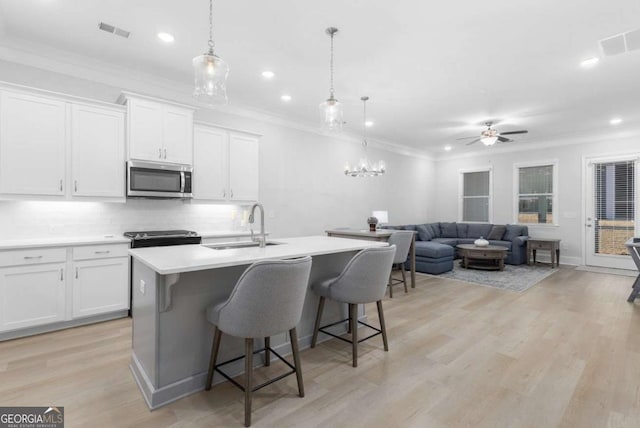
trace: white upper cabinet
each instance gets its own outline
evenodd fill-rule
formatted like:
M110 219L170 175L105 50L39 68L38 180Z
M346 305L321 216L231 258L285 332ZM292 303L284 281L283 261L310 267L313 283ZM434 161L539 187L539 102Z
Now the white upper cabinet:
M193 129L193 109L186 107L125 93L122 99L126 100L128 115L127 121L129 152L129 158L133 159L176 163L192 165Z
M255 136L244 135L233 132L229 138L229 178L230 200L239 201L254 201L258 199L258 140Z
M258 143L259 139L256 135L204 125L195 125L194 130L194 172L193 187L195 200L211 201L248 202L257 201L259 188L258 175Z
M71 195L81 197L102 197L125 198L125 175L124 112L112 109L75 104L72 107L72 135L71 139L72 155L72 183Z
M228 195L228 155L227 151L228 143L228 133L224 130L203 126L194 126L194 156L193 189L194 198L200 200L226 201Z
M56 196L65 194L66 105L63 101L10 91L2 91L0 101L0 193L11 195L45 195Z

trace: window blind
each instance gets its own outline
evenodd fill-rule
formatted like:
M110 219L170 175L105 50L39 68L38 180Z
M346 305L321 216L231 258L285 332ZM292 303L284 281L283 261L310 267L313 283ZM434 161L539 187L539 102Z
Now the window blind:
M462 215L462 221L477 222L489 222L490 178L490 171L478 171L476 172L467 172L463 173Z

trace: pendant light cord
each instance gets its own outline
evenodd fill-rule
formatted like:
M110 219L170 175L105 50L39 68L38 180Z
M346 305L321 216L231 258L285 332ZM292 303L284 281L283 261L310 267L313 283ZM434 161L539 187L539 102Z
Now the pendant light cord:
M363 102L363 118L364 116L363 125L363 146L366 152L367 147L368 143L367 141L366 120L367 116L366 109L366 103L368 99L368 97L362 97L361 99Z
M330 46L330 99L334 99L334 85L333 76L334 70L333 72L334 66L334 33L333 31L330 35L331 39Z
M214 51L213 30L213 8L212 6L213 0L210 0L209 3L210 3L209 12L209 39L208 43L209 49L209 55L214 55Z

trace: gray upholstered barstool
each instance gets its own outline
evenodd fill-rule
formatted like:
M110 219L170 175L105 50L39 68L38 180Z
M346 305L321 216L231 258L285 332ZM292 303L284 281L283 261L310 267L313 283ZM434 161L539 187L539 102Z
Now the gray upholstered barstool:
M263 261L254 263L243 273L226 301L212 304L206 310L207 320L215 326L211 356L205 390L211 390L214 370L245 392L245 426L251 425L251 401L253 392L291 374L296 373L300 398L304 396L304 391L297 340L296 326L300 321L312 263L311 258L307 256L302 258L287 260ZM240 360L241 356L220 364L216 363L222 332L229 335L245 339L245 384L241 385L219 369L221 366ZM265 352L265 365L269 365L271 352L293 369L256 387L252 384L253 354ZM270 336L289 331L294 363L291 364L270 347ZM255 338L264 338L265 348L254 351L253 344Z
M385 246L365 249L356 254L350 261L339 276L312 284L312 290L320 296L311 347L315 347L319 331L352 344L352 366L357 368L357 347L358 343L378 335L382 334L384 350L388 352L388 344L382 304L396 248L395 246ZM335 301L347 303L349 310L349 318L320 327L320 323L326 297ZM357 305L376 302L380 323L380 330L357 319ZM351 341L327 331L326 329L349 320L349 330L351 334ZM358 323L375 330L374 334L359 340L357 329Z
M393 264L389 278L389 294L392 299L393 296L393 285L404 284L404 290L406 294L408 291L404 265L408 256L409 251L415 231L399 230L393 232L388 241L390 245L396 245L396 252L394 257ZM396 279L393 278L393 268L396 267L401 271L402 276L402 280Z

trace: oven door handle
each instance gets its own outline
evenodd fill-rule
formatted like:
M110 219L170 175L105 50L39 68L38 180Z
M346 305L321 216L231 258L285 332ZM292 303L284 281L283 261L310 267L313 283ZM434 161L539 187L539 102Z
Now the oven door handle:
M185 173L186 172L182 171L180 173L180 192L183 193L184 193L185 189Z

